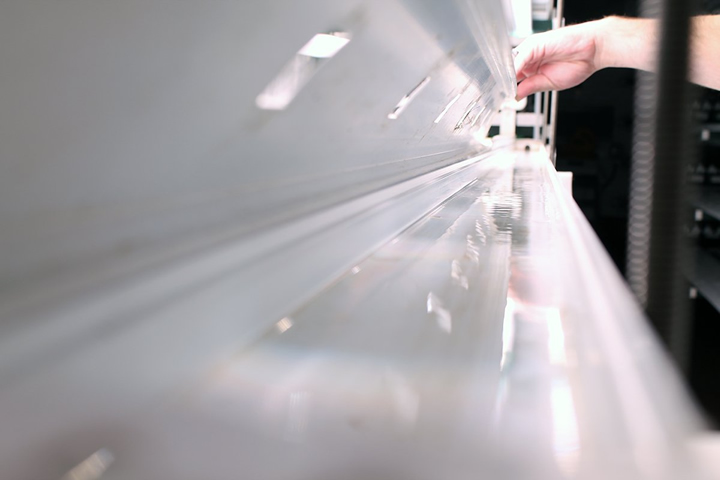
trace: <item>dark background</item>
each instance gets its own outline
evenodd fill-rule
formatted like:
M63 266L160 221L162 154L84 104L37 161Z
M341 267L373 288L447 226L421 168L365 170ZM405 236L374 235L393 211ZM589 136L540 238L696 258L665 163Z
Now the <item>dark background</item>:
M624 275L625 267L629 180L634 112L633 108L635 72L627 69L608 69L598 72L580 86L560 93L558 103L557 136L557 170L573 171L573 195L620 270ZM591 2L574 0L566 0L564 16L568 25L602 18L611 15L638 16L638 0L608 0Z
M557 170L574 172L573 195L620 271L624 274L625 270L629 181L634 113L635 72L624 69L609 69L598 72L580 86L559 93L557 127ZM700 293L691 303L692 340L690 352L690 365L686 375L686 380L699 404L704 410L710 424L716 428L720 425L720 314ZM608 15L638 16L638 0L608 0L600 1L566 0L564 16L568 25L598 19ZM698 140L699 158L687 160L691 163L707 162L720 164L720 156L717 149L707 158L707 148L701 147ZM699 13L720 13L720 0L699 0ZM707 98L720 98L720 94L697 87L694 93L701 103ZM714 190L720 194L720 185ZM716 249L720 256L720 243Z

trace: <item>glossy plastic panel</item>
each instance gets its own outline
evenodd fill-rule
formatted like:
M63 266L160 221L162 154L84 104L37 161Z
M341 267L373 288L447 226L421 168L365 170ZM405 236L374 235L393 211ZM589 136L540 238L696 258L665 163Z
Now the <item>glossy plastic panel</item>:
M644 319L584 219L566 197L547 159L540 155L504 153L480 164L473 182L350 271L333 286L273 326L262 339L219 368L213 378L199 384L165 421L172 426L190 409L198 416L188 430L173 431L173 436L196 437L209 419L211 432L222 431L223 445L242 445L241 462L263 478L502 478L525 479L580 478L651 479L696 478L685 442L698 426L693 410ZM218 446L222 453L208 461L207 468L233 468L228 447ZM178 472L191 465L180 462Z
M687 478L694 472L685 457L685 438L696 426L693 412L625 287L580 213L561 192L546 156L495 152L472 140L501 101L515 92L500 2L488 0L282 1L207 0L37 1L10 0L0 4L0 316L0 477L4 480L32 478L132 479L473 478Z
M221 334L218 309L234 288L218 282L207 290L219 302L216 307L194 294L139 316L139 324L106 332L7 384L2 388L2 463L10 478L22 478L21 473L60 475L64 457L103 465L103 478L214 479L382 478L645 479L699 478L686 444L699 426L693 409L622 280L579 211L562 188L545 153L501 151L451 174L467 178L460 189L300 306L278 317L251 343L226 338L226 347L208 349L210 337ZM260 283L283 275L281 270L256 276ZM172 363L196 360L173 375ZM182 319L207 314L206 325Z
M483 149L470 143L473 132L482 130L488 114L513 93L510 55L498 1L484 0L437 2L402 0L276 0L269 2L239 0L131 0L113 3L90 0L7 0L0 3L0 62L4 66L0 92L0 303L19 289L103 269L108 275L137 270L235 238L249 235L468 158ZM397 104L425 79L430 80L396 120L387 118ZM330 55L318 38L346 41ZM438 123L434 122L450 101L460 97ZM439 9L447 15L426 23Z

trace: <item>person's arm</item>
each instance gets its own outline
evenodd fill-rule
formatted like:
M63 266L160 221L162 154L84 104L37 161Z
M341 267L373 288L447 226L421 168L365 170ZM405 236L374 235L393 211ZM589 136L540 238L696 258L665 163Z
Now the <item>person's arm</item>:
M720 90L720 15L708 15L693 18L692 29L693 27L690 74L690 79L696 83L713 89Z
M518 80L518 100L532 93L549 90L561 90L573 87L581 83L598 70L610 67L632 68L650 71L656 70L657 24L656 20L609 17L601 20L571 26L531 36L516 48L515 66ZM692 18L691 58L690 81L712 88L720 90L720 16L702 16Z

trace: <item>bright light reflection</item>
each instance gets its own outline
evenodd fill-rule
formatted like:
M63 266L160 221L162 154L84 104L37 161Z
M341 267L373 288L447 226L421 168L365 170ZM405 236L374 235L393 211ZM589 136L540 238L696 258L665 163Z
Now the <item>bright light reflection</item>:
M466 235L466 254L469 259L475 264L480 264L480 251L478 247L475 243L471 235ZM478 235L484 243L485 236Z
M462 94L458 94L450 101L434 121L435 124L438 124L441 120L446 114L453 105L460 99L461 95Z
M459 262L457 260L453 260L451 264L451 277L454 283L467 291L469 288L469 282L467 276L463 272Z
M446 309L444 307L438 296L431 292L428 295L426 304L427 308L427 312L435 314L438 327L446 333L450 334L452 330L452 317L450 312Z
M338 33L331 34L317 34L298 51L298 54L316 58L331 58L347 45L350 40L344 34Z
M487 242L487 238L485 234L483 225L481 224L479 220L476 220L475 225L475 230L479 240L481 244L485 245Z
M432 77L425 77L422 81L400 100L396 106L390 114L388 114L388 119L394 120L397 119L404 110L411 102L427 85L430 81Z
M473 137L476 141L482 145L487 148L492 148L493 146L493 139L486 136L486 132L475 132L474 134L473 132Z
M502 342L502 354L500 366L501 370L504 370L510 358L513 351L514 345L515 327L514 318L516 307L516 303L513 298L507 297L503 321Z
M256 98L256 107L265 110L282 110L286 108L323 65L349 43L350 35L345 32L335 32L328 34L317 34L300 49Z
M100 478L115 459L113 455L109 450L102 448L83 461L63 476L61 480L96 480Z
M576 472L579 460L580 446L576 413L570 385L564 380L558 380L553 383L551 395L551 403L553 427L553 448L555 457L559 467L567 475L571 475Z
M291 318L289 317L285 317L279 321L275 324L275 328L278 330L280 334L284 333L293 326L293 322Z
M545 313L548 327L548 346L550 358L550 362L554 365L562 365L566 364L565 340L559 309L555 308L548 308Z

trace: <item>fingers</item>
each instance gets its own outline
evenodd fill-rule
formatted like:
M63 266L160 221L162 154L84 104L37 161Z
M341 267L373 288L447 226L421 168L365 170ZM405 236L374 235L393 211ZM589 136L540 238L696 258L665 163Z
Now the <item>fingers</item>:
M539 63L543 62L542 53L538 51L539 45L537 40L542 34L529 37L522 42L513 51L514 63L516 74L516 79L518 83L516 100L520 100L534 93L553 89L555 85L544 75L538 73Z
M516 73L519 77L519 70L518 72L519 65L516 59L519 53L519 51L516 47L512 50L512 54L514 63L514 68L516 72Z
M519 83L527 76L524 71L530 57L531 49L527 48L524 41L522 44L517 47L513 50L514 64L516 75L516 79Z
M537 52L539 43L538 45L537 39L543 34L537 34L529 37L522 41L517 47L513 49L513 58L516 75L516 80L519 82L526 78L536 73L537 65L538 60L543 57Z
M543 91L547 91L555 89L554 85L544 74L538 74L529 77L518 83L516 100L520 100L530 95L531 94Z

